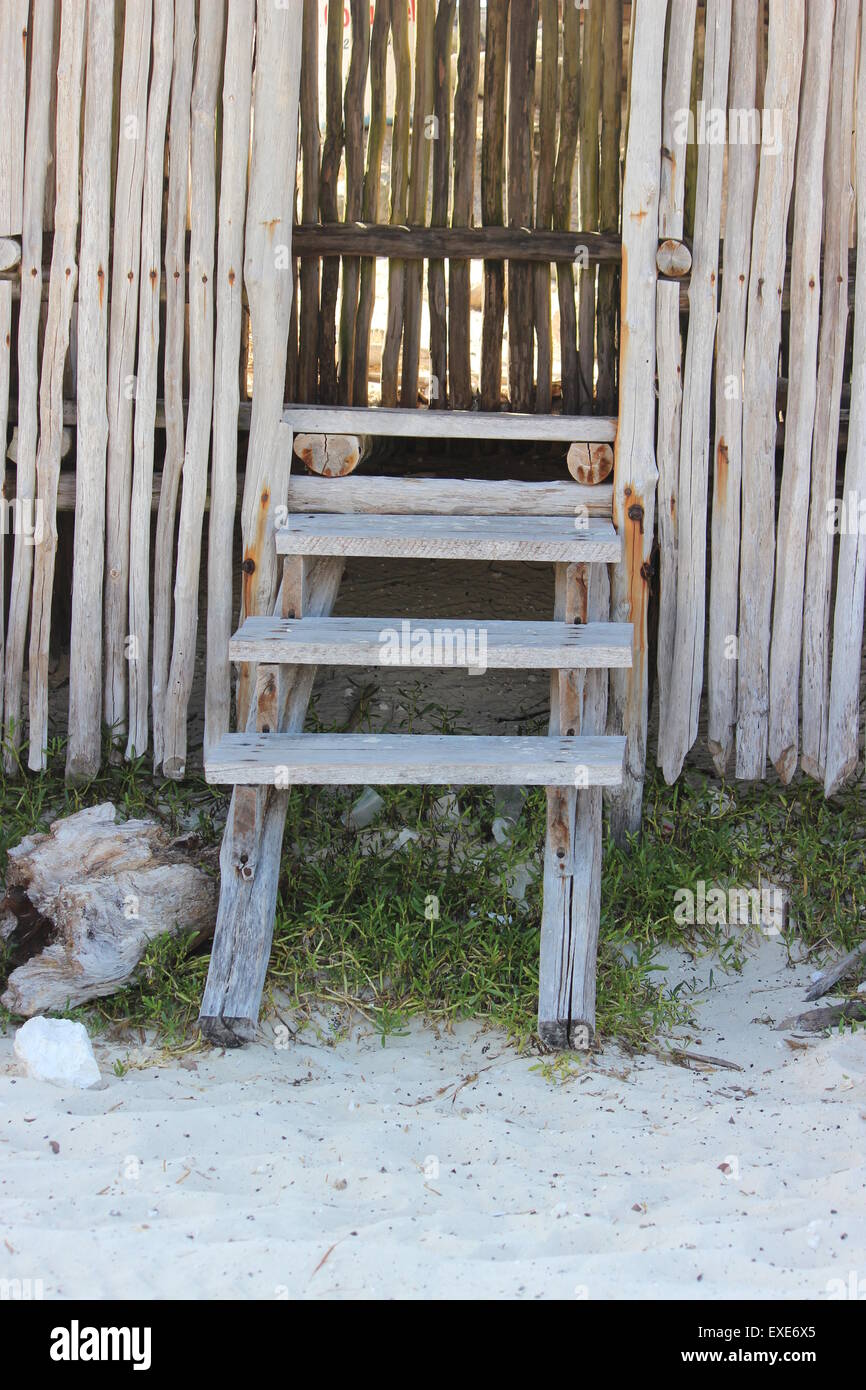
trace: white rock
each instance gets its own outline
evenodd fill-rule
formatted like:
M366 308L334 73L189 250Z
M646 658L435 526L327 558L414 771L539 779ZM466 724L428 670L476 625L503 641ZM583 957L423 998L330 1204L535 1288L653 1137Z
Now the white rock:
M55 1084L87 1089L100 1081L100 1074L85 1027L81 1023L68 1020L34 1017L26 1022L16 1033L14 1044L15 1055L26 1065L28 1076Z

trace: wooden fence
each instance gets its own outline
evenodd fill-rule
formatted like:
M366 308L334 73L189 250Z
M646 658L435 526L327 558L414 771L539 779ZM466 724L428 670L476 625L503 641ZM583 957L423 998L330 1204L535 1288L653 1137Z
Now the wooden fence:
M612 508L628 557L611 575L612 617L635 624L635 667L612 675L609 723L629 736L627 783L610 808L617 835L639 825L652 664L657 665L658 763L672 781L703 730L719 772L761 778L770 760L786 782L800 766L834 792L857 768L865 555L858 518L864 491L864 344L849 265L854 240L853 133L866 108L856 91L860 0L487 0L291 0L284 6L246 0L3 0L0 24L0 427L17 426L0 531L0 693L8 772L27 736L31 769L45 766L53 591L72 582L67 775L82 780L100 767L102 724L172 777L184 776L198 624L207 624L206 742L229 728L234 695L227 653L233 611L265 612L275 593L274 514L298 496L282 403L395 406L424 408L618 416ZM57 573L57 514L75 507L72 576ZM858 220L866 206L866 131L857 142ZM207 543L207 615L198 610L203 544ZM243 672L234 696L241 719L250 699ZM239 573L233 547L238 506L243 550ZM37 535L20 522L31 507Z

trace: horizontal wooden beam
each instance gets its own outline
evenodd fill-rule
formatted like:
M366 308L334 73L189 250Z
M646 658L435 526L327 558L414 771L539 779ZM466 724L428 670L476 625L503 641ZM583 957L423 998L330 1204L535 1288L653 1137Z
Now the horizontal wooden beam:
M500 227L496 226L457 227L407 226L357 223L295 225L292 234L292 251L303 258L341 255L389 258L405 260L446 259L487 259L543 263L560 262L620 262L621 242L618 233L608 233Z
M290 513L287 524L276 530L276 554L318 556L331 555L399 558L617 564L622 558L622 541L609 520L601 518L500 516L418 515L413 516Z
M284 408L283 421L296 433L330 433L452 439L543 442L558 441L569 443L576 441L613 443L616 437L616 418L604 416L581 416L459 410L403 409L376 407L350 407L307 405L289 405Z

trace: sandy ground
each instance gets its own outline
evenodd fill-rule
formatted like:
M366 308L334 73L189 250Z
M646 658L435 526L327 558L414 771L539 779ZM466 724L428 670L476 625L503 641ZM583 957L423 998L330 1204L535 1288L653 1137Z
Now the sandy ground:
M105 1086L89 1092L66 1092L22 1076L8 1035L0 1041L0 1279L41 1280L44 1297L234 1298L465 1297L552 1298L825 1298L866 1283L866 1033L806 1040L772 1027L801 1008L808 968L790 967L778 939L757 943L742 975L709 974L711 962L669 961L668 980L692 991L701 1025L690 1046L743 1067L692 1071L647 1057L631 1061L613 1048L580 1063L565 1083L541 1075L537 1058L517 1055L501 1035L463 1024L451 1036L420 1026L385 1045L364 1029L335 1040L315 1028L294 1039L277 1023L265 1023L260 1042L239 1053L202 1052L164 1064L156 1048L126 1049L95 1043ZM112 1071L118 1058L133 1064L121 1077Z

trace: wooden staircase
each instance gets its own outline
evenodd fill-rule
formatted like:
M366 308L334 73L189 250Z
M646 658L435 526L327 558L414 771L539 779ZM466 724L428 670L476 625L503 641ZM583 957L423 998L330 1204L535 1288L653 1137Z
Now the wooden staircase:
M226 735L206 753L205 770L208 782L234 785L231 863L224 852L222 874L235 868L241 880L256 874L269 789L303 784L540 785L548 788L539 1002L539 1035L553 1047L589 1047L595 1027L595 962L599 916L603 787L621 785L626 739L605 735L607 668L632 665L632 626L610 623L607 565L622 561L622 544L608 516L589 516L583 506L574 515L317 512L292 514L276 533L276 552L285 559L278 613L246 618L230 643L231 660L254 666L256 699L245 731ZM546 669L552 672L550 737L518 737L303 733L301 705L287 724L285 690L306 669L306 697L318 664L332 665ZM310 612L310 568L348 556L469 560L517 560L556 565L556 610L550 622L319 616ZM368 417L363 431L373 434L369 418L412 414L417 432L420 412L338 411ZM425 419L446 428L449 414L428 412ZM490 435L492 417L476 416ZM338 490L341 479L324 485Z

